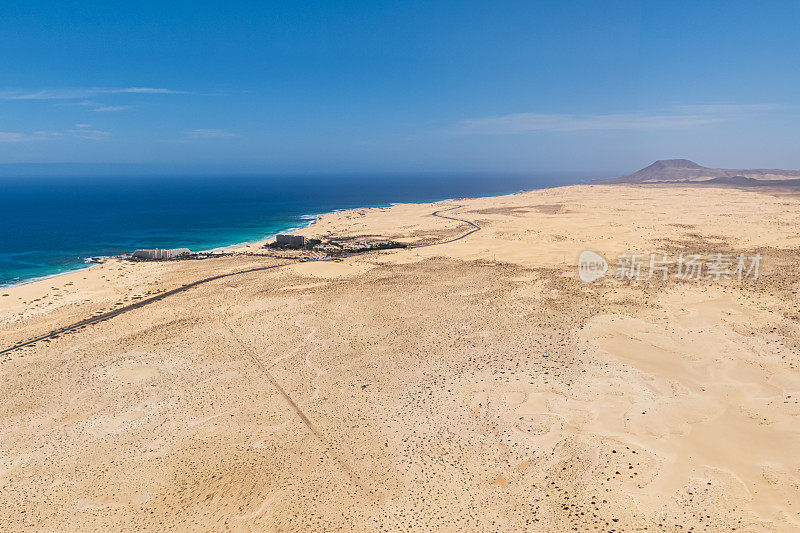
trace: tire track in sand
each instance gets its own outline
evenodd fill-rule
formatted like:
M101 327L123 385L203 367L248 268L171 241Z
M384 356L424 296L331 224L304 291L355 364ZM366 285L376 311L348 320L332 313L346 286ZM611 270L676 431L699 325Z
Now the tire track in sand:
M258 357L251 348L246 345L225 320L220 321L226 328L232 337L241 347L254 364L258 366L273 386L280 394L291 409L308 429L324 447L328 456L336 462L339 467L349 478L352 484L360 491L369 497L384 514L394 520L401 530L407 531L405 525L390 511L384 507L373 490L365 485L345 460L339 455L334 447L324 434L310 419L280 384L268 368Z

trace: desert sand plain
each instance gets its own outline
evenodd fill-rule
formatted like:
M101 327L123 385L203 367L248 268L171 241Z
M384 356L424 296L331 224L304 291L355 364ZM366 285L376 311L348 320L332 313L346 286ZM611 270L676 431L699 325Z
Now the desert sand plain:
M273 264L281 267L217 279L96 323L0 354L0 531L37 530L377 531L791 530L800 528L800 195L753 189L672 186L580 185L494 197L354 210L326 215L301 235L373 236L429 246L373 253L338 261L302 263L264 256L242 255L197 261L138 263L114 260L90 269L0 291L0 350L205 277ZM619 281L611 275L588 285L577 278L575 261L582 249L596 250L612 262L619 253L761 253L759 279ZM472 229L464 223L430 214L449 207L448 215L473 222L482 228L463 239L439 245ZM238 250L260 252L257 243Z

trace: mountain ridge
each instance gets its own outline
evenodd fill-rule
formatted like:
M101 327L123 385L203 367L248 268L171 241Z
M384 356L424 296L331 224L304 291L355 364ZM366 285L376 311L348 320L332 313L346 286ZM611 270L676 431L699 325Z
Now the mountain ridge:
M719 183L732 182L728 178L747 178L754 181L773 182L783 182L800 179L800 171L796 170L768 169L729 169L705 167L687 159L668 159L666 160L659 160L640 170L624 176L598 181L605 183L657 183L680 182L714 182ZM734 183L742 180L733 180Z

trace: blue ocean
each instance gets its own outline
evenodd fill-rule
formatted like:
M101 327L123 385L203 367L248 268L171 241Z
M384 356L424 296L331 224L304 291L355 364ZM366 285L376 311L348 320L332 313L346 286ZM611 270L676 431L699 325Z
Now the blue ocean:
M548 174L454 174L279 176L247 175L224 176L52 177L0 178L0 286L12 285L88 266L86 258L126 253L142 247L185 247L197 251L263 239L283 231L308 225L317 215L340 209L381 206L404 202L427 202L452 198L496 195L579 182L588 178L587 174L552 173Z

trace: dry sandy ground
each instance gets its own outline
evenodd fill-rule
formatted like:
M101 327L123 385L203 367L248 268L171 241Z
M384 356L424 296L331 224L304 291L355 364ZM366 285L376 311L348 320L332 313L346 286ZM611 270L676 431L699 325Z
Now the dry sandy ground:
M800 303L800 198L748 190L633 186L575 186L490 198L350 211L329 215L301 234L373 235L419 243L443 241L469 229L462 223L430 216L433 210L461 205L449 214L476 222L484 229L454 243L351 257L341 262L305 263L216 280L101 322L0 356L0 530L239 530L244 531L507 530L768 530L785 531L800 528ZM261 257L239 256L200 261L141 264L118 262L0 292L0 350L81 319L208 276L282 261ZM582 249L593 249L611 259L620 253L762 253L759 280L601 280L588 285L577 279L575 262Z

